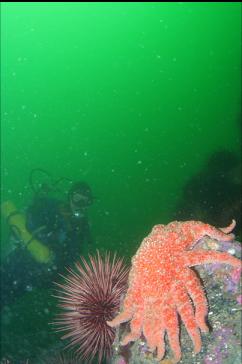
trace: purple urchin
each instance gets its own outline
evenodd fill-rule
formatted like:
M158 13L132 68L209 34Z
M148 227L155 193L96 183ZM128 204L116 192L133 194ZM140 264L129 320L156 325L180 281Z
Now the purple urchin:
M84 361L89 362L97 355L99 364L105 358L110 358L112 351L112 346L115 336L115 330L107 325L106 321L112 320L120 309L120 302L127 290L128 276L129 270L124 264L122 259L116 257L116 253L111 259L109 252L104 254L103 258L97 250L96 256L89 255L89 262L82 257L80 262L75 263L76 271L68 267L69 276L61 276L65 279L63 284L56 284L62 289L58 291L59 306L65 311L59 315L55 323L59 331L64 331L68 332L61 339L71 339L68 347L77 346L76 352Z

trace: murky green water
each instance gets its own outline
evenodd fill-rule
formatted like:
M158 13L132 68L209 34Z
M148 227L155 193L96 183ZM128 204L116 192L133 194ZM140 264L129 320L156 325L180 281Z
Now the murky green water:
M116 3L23 3L1 4L2 36L2 66L1 151L2 155L1 194L2 202L9 199L22 211L30 204L33 194L29 184L29 176L32 169L41 167L51 173L54 179L65 177L76 181L85 179L90 185L96 198L88 213L93 237L92 252L96 249L117 251L129 260L143 238L155 223L167 223L173 218L184 187L191 177L199 173L214 152L226 150L240 158L241 120L240 116L241 16L239 3ZM10 314L3 323L4 336L3 355L9 354L15 358L35 358L44 350L59 342L59 335L53 334L48 324L53 316L54 303L48 290L25 293L10 309ZM2 256L6 255L9 248L9 230L6 221L2 217ZM241 182L238 164L230 176L237 185ZM88 250L83 246L83 255Z

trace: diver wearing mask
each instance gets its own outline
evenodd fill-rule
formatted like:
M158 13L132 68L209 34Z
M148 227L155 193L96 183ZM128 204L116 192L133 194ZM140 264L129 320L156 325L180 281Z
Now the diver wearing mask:
M27 210L27 218L26 227L31 232L41 241L49 246L56 254L58 260L58 256L68 255L68 261L72 259L77 259L81 252L81 244L91 244L91 237L87 211L89 206L93 205L93 197L91 187L85 182L81 181L73 184L68 193L67 202L57 200L48 196L37 196L33 203Z
M92 205L94 200L91 189L87 183L82 181L72 184L67 196L67 201L63 201L55 198L49 193L36 193L32 202L25 214L16 210L13 203L7 202L1 207L12 230L14 226L16 244L14 248L0 266L0 272L2 276L2 296L1 305L4 306L11 302L25 291L33 288L51 285L56 274L64 271L65 267L72 265L83 253L89 250L91 242L90 228L88 218L88 207Z

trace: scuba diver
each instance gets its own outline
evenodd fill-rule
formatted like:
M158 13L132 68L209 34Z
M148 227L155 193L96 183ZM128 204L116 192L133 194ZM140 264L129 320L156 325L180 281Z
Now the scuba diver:
M4 202L1 207L2 213L5 217L12 231L11 238L15 244L14 248L3 261L0 268L1 276L1 305L5 306L13 302L17 296L36 287L46 287L51 284L56 274L63 272L64 268L70 265L80 256L83 244L87 245L91 244L91 238L90 229L87 212L88 207L92 205L94 200L90 186L85 182L81 181L74 183L71 181L63 178L51 183L43 183L36 185L33 180L36 173L44 173L49 177L48 173L40 169L36 169L31 172L30 180L30 184L34 192L34 197L32 203L27 209L25 214L19 212L11 201ZM68 189L66 202L54 195L60 193L59 184L64 180L69 182L72 186Z
M52 247L55 252L62 246L66 247L68 244L68 255L71 260L75 255L75 250L80 251L79 246L75 242L85 241L87 244L91 243L91 239L87 213L87 208L93 203L93 198L91 190L88 184L84 182L78 182L73 184L68 193L68 199L67 203L63 203L63 202L48 196L37 195L34 199L32 205L27 209L26 216L26 227L37 239Z

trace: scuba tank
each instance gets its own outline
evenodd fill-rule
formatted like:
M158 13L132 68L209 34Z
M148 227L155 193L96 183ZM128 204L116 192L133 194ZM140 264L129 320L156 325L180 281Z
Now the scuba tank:
M1 211L3 215L7 220L10 226L14 227L18 238L23 244L32 256L37 262L46 264L51 262L53 254L49 248L43 244L32 235L26 228L26 219L25 215L17 210L12 201L7 201L1 204Z

